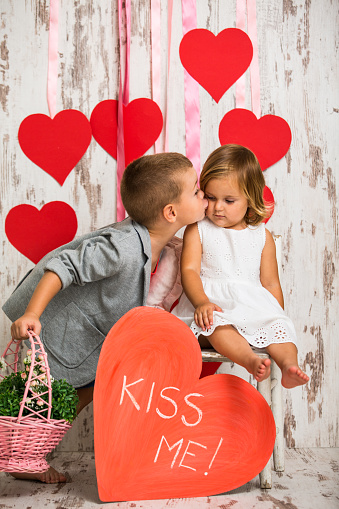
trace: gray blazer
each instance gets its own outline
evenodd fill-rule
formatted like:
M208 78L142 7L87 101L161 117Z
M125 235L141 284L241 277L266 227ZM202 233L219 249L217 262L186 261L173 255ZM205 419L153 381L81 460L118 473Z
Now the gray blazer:
M50 302L41 316L41 339L48 355L48 361L52 376L58 379L65 379L75 387L81 387L94 379L102 343L111 328L126 312L135 307L145 305L149 289L151 270L151 243L147 228L127 218L123 221L85 235L47 254L22 280L2 308L8 317L13 321L23 315L33 293L45 270L51 270L61 278L62 289Z

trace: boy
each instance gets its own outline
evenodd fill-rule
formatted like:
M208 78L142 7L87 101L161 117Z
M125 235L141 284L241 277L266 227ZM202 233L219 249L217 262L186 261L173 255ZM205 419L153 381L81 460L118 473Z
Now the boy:
M79 398L78 413L92 400L96 368L102 344L107 334L116 321L132 308L145 305L152 273L155 269L162 250L180 228L203 218L207 202L197 186L197 175L190 161L179 153L165 153L142 157L129 164L125 170L121 184L122 201L129 217L123 221L82 236L48 254L23 279L3 307L4 312L14 322L11 327L12 337L16 339L27 339L27 328L39 334L46 350L52 377L59 379L65 379L77 389ZM21 474L20 478L33 478L48 482L65 482L65 477L51 468L44 474Z

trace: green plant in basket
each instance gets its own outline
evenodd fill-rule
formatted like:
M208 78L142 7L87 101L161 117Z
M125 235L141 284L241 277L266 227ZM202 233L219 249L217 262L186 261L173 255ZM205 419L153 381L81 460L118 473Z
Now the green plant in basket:
M28 350L27 355L23 362L25 367L24 371L8 374L0 383L0 416L6 416L17 417L20 409L20 404L23 399L28 376L32 360L31 357L32 351ZM51 419L62 420L72 423L77 414L76 410L79 399L76 390L65 380L56 380L51 377L52 400ZM42 354L37 359L33 372L35 379L31 381L30 388L38 397L30 398L26 398L24 411L22 416L29 415L29 409L35 411L40 411L47 407L48 395L46 391L46 385L47 377ZM4 371L7 366L3 358L0 358L0 370Z

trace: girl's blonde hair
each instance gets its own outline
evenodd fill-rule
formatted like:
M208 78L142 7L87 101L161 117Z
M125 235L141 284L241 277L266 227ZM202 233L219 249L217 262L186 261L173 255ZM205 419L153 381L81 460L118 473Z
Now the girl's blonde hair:
M261 223L269 214L269 205L264 204L263 193L265 185L265 180L257 158L253 152L245 147L233 144L228 144L220 147L211 153L207 159L203 167L200 178L200 189L205 192L206 185L212 179L218 178L220 179L232 175L236 176L239 187L244 194L248 201L248 208L244 219L247 225L255 226Z

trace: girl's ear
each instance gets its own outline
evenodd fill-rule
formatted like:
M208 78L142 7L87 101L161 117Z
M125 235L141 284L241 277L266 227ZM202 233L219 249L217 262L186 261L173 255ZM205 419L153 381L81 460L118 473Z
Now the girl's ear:
M177 218L177 212L175 207L174 204L167 204L163 209L163 216L167 222L172 223L176 222Z

